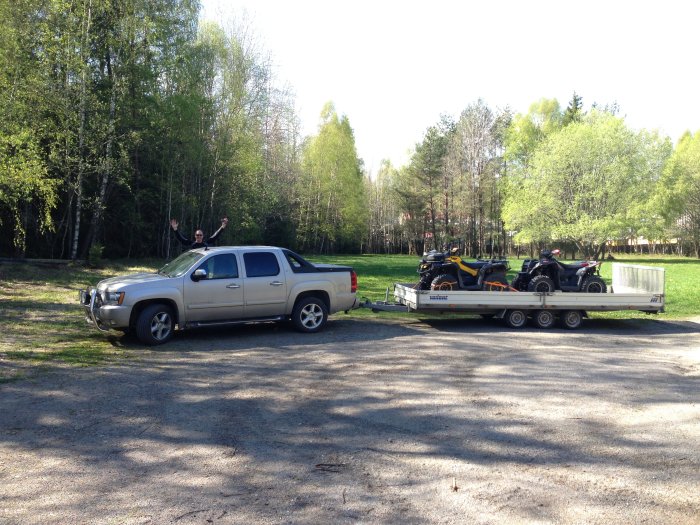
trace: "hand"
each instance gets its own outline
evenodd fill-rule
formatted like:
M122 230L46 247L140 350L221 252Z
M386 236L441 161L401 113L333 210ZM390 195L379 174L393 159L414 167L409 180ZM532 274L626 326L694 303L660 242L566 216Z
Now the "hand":
M225 217L221 220L221 227L225 229L228 223L228 219L229 218Z
M178 227L178 221L175 219L171 219L170 222L170 224L173 230L176 231L177 231Z

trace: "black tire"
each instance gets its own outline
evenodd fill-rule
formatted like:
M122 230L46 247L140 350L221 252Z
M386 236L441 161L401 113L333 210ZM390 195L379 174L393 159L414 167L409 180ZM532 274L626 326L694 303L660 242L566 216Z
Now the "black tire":
M511 328L520 328L524 326L527 322L527 315L525 311L521 310L507 310L503 318L507 326Z
M530 292L540 292L538 293L555 292L555 285L553 280L549 277L545 275L538 275L533 277L528 284L527 289Z
M581 311L575 310L568 310L561 312L559 320L561 326L566 329L573 330L579 328L581 324L583 319L583 315Z
M581 291L587 293L607 293L607 286L603 279L597 276L593 275L586 278L583 282L581 287Z
M140 313L136 322L136 337L143 343L149 345L157 345L165 343L170 340L173 334L175 326L175 321L171 308L163 304L153 304L148 306Z
M326 324L328 317L328 309L324 301L316 297L306 297L297 301L292 313L292 321L296 329L301 332L308 333L314 333L320 331Z
M494 273L484 278L483 289L485 291L494 291L501 292L510 290L507 279L504 273Z
M552 327L556 322L556 318L554 314L551 310L538 310L533 314L532 319L533 323L537 328L544 329L548 329Z
M444 274L438 276L432 281L431 286L431 290L458 290L459 286L457 280L451 275Z

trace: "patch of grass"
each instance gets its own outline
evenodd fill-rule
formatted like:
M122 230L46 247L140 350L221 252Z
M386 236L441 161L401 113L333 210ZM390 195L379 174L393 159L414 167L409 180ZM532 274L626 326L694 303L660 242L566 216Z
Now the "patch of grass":
M128 353L113 344L113 338L106 337L85 322L83 311L78 302L78 293L81 288L96 284L99 280L118 274L152 271L161 265L162 261L105 261L105 266L99 269L89 268L79 265L66 265L0 264L0 333L4 334L0 342L0 382L5 383L21 377L26 377L39 370L60 364L74 366L93 366L103 364L113 359L128 357Z

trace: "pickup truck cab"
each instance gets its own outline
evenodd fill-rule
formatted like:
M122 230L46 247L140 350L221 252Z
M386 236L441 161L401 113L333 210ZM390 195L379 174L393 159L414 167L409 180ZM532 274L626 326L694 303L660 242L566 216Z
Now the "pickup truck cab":
M266 246L202 248L185 252L154 273L143 273L109 278L99 282L96 287L80 291L80 301L85 311L87 321L103 331L113 329L134 333L143 343L153 345L165 343L171 338L176 327L181 330L196 327L264 321L291 321L299 331L316 333L325 326L329 314L358 307L356 274L351 267L311 263L288 249Z

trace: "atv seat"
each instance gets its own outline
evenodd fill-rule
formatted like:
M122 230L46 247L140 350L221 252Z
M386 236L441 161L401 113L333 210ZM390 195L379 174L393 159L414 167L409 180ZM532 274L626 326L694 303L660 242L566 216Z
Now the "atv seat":
M566 264L559 261L557 261L557 264L562 268L566 270L577 270L588 266L590 264L588 263L583 261L574 263L572 264Z

